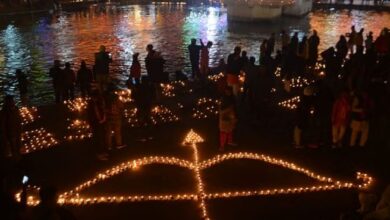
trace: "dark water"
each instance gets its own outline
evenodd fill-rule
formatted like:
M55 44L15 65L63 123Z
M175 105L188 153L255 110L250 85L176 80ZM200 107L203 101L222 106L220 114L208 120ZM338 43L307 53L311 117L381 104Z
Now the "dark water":
M251 55L258 57L259 53L260 41L271 33L284 29L291 32L298 31L301 36L315 29L319 32L321 39L321 49L334 45L339 35L348 32L351 24L373 31L376 37L384 26L390 26L390 13L383 13L363 11L316 11L303 18L284 18L276 21L253 24L234 23L227 21L226 9L222 8L202 7L191 7L183 5L133 5L129 6L112 7L101 10L92 8L88 11L80 12L62 13L57 16L43 14L1 18L0 23L0 86L1 96L5 94L17 94L14 72L16 68L21 68L28 73L30 81L30 102L35 105L47 104L52 102L51 84L47 74L48 70L54 59L73 63L73 67L77 69L81 59L85 59L89 65L93 63L93 53L97 51L100 45L105 45L112 54L114 61L112 68L116 79L122 82L126 79L131 62L131 55L136 52L140 52L141 61L146 54L145 47L148 43L153 43L156 49L162 53L167 62L166 68L170 72L180 69L190 71L187 50L187 46L191 38L201 38L205 41L209 40L215 42L210 53L211 65L216 64L220 58L226 57L230 53L234 46L239 45Z

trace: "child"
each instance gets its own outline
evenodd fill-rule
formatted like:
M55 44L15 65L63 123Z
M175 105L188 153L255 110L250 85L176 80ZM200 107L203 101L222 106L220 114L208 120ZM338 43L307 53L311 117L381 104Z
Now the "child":
M335 102L333 106L332 117L332 128L333 144L333 148L337 147L341 147L342 145L343 138L348 124L349 116L351 108L348 93L344 92L340 95L340 96Z
M141 75L141 67L140 63L138 59L139 53L135 53L133 56L133 59L132 64L130 70L129 84L133 84L132 83L134 79L135 84L139 84Z
M219 113L219 118L220 140L220 146L219 150L223 152L226 144L231 145L236 145L233 141L233 131L235 127L237 121L235 111L235 107L233 94L231 86L225 89L225 95L221 103Z

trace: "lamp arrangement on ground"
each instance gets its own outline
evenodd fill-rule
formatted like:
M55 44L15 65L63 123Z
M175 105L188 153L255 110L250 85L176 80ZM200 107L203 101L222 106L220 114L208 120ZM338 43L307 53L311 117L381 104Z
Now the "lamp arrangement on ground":
M37 119L39 118L38 111L36 107L22 107L19 109L19 113L22 119L22 125L26 125L32 123Z
M30 153L39 150L49 148L58 144L58 142L51 133L47 132L44 128L38 128L40 129L36 129L28 131L23 132L21 140L22 140L22 144L21 153L24 154Z
M205 119L214 116L218 115L218 111L220 103L220 101L216 99L203 97L204 98L199 98L196 103L196 107L194 109L193 107L193 112L192 117L196 119Z
M90 125L86 121L77 119L72 120L72 121L69 119L67 120L71 122L67 128L67 132L68 134L63 138L66 140L70 141L79 140L83 140L89 138L91 138L93 134L92 133Z
M374 179L365 173L357 172L357 181L343 181L333 178L317 174L309 169L301 167L293 163L263 154L244 152L230 153L219 155L201 162L198 150L198 144L205 140L199 135L192 130L186 136L182 144L193 150L193 159L190 161L174 157L154 156L131 160L120 164L97 174L90 179L78 185L71 190L63 193L59 196L58 203L72 205L91 205L101 203L117 203L130 202L153 201L172 201L187 200L196 202L200 207L202 219L210 219L208 212L207 201L213 199L226 199L238 197L261 196L271 196L326 191L332 191L342 189L367 189L372 183ZM264 162L292 170L305 175L318 181L319 183L311 186L276 188L269 188L253 190L231 191L224 191L213 193L205 192L205 183L202 177L202 171L211 167L229 160L244 160L255 160ZM185 168L193 171L197 187L197 191L192 193L182 194L146 195L122 195L104 196L88 197L80 195L82 191L110 178L124 172L138 169L139 167L148 165L150 164L158 164L171 165ZM31 206L39 204L39 200L33 196L29 196L28 203ZM20 202L20 192L14 196Z
M289 110L293 110L297 109L298 105L298 104L301 100L300 101L300 96L295 96L295 97L288 99L284 101L279 102L278 105Z

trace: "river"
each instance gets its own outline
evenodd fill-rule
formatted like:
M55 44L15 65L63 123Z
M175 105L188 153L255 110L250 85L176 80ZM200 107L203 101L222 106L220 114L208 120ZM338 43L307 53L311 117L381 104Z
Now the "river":
M43 14L29 15L1 18L0 23L0 85L1 97L5 94L18 94L16 84L15 69L20 68L27 73L30 81L29 90L30 102L34 105L41 105L54 102L48 70L55 59L73 63L74 70L78 68L81 59L85 59L89 65L93 64L93 55L98 49L100 45L105 45L112 54L114 61L112 68L113 76L122 84L126 80L131 63L132 53L139 52L142 63L146 53L145 48L147 44L152 43L156 49L161 52L166 60L166 71L171 72L178 70L190 71L187 46L191 38L201 38L205 41L214 41L210 54L210 62L213 66L222 58L226 58L236 45L240 45L251 56L259 57L260 40L268 37L272 32L279 33L282 29L292 32L298 31L301 37L314 29L318 30L321 41L320 48L324 49L334 45L337 41L340 34L344 34L349 31L351 25L355 25L358 30L363 27L367 31L373 31L376 37L384 26L390 26L390 13L368 11L346 10L316 10L302 18L285 17L271 22L253 23L247 24L230 22L227 18L226 9L217 7L192 7L184 5L145 5L113 6L103 9L92 8L86 11L76 12L63 12L57 15Z

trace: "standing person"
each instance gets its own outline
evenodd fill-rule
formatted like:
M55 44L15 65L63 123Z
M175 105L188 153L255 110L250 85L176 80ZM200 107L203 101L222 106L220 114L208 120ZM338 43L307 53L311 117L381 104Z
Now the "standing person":
M110 53L106 52L106 47L102 45L101 45L98 53L95 53L95 61L94 70L95 80L97 81L99 88L101 91L105 91L108 84L110 80L109 71L109 65L112 61L112 57L111 57Z
M209 73L209 50L212 46L214 44L210 41L208 41L207 45L204 45L202 41L203 40L200 40L202 48L201 49L200 69L200 78L205 79Z
M241 48L237 45L234 49L234 53L233 53L228 56L227 65L227 82L228 86L232 87L233 92L234 96L238 97L239 89L239 75L242 67L241 66L241 58L240 56L241 52Z
M291 38L290 44L289 46L290 54L293 54L295 57L298 53L298 49L299 43L298 32L294 32L293 36Z
M200 70L199 69L199 65L200 51L202 48L202 46L196 44L196 39L191 39L191 43L188 47L190 58L191 65L192 71L192 76L194 79L197 75L198 76Z
M388 32L388 28L387 30L386 28L382 30L380 34L377 38L374 43L375 44L375 48L379 55L383 56L383 55L387 54L390 50L390 40L388 40L390 35Z
M62 102L64 98L63 95L65 86L64 83L64 79L65 79L63 71L60 66L61 66L61 62L59 60L55 60L54 62L54 66L51 68L50 69L49 74L52 79L53 86L55 95L55 100L57 104Z
M134 99L137 109L138 117L140 121L142 126L150 126L152 122L151 121L151 115L152 103L155 96L153 87L150 83L149 79L146 75L142 77L142 82L139 84L137 84L134 90Z
M247 52L246 51L242 51L241 54L241 63L242 69L249 63L249 59L247 55Z
M1 141L0 145L5 148L0 150L4 151L2 153L8 157L12 157L14 159L18 160L20 157L21 140L22 126L22 121L20 116L19 111L15 104L13 96L6 95L4 99L2 110L0 112L0 141Z
M145 59L145 64L148 76L153 83L157 84L161 82L163 77L163 66L165 62L160 53L154 50L153 45L150 44L146 46L147 55Z
M290 37L288 33L287 34L285 30L282 30L281 33L282 50L282 53L286 53L287 51L287 49L290 43Z
M250 108L253 109L254 107L254 99L253 93L256 86L256 78L259 71L259 67L255 65L255 57L250 57L248 63L244 66L243 70L245 73L244 87L241 99L242 103L243 102L248 98Z
M296 124L294 128L293 136L294 140L294 147L297 148L303 148L302 136L304 135L307 136L306 133L310 133L308 131L310 127L310 118L313 106L314 106L314 101L313 92L311 88L307 86L304 90L303 95L301 102L299 102L297 109L297 113Z
M347 34L347 37L349 37L348 42L348 46L351 52L352 55L354 52L354 46L356 45L356 41L357 33L355 29L355 25L351 26L351 32Z
M118 150L126 146L123 144L122 135L122 123L123 107L123 103L120 101L118 96L114 93L114 89L112 85L110 85L108 90L106 94L106 110L105 108L107 121L106 123L105 134L106 141L105 142L109 150L112 148L112 132L114 135L115 146Z
M153 85L154 86L155 94L160 94L160 85L162 76L161 75L163 74L162 70L164 62L163 58L162 58L158 52L153 49L153 45L150 44L146 46L147 55L145 59L145 65L147 72L148 78L149 76L150 81ZM160 98L158 97L157 97L155 98Z
M92 71L88 68L85 61L83 60L82 59L80 68L77 73L77 83L79 86L79 87L81 94L82 97L86 97L86 96L90 95L91 89L91 84L93 80L93 75Z
M93 137L93 143L96 148L96 155L99 160L107 160L108 158L107 149L104 145L105 141L103 137L105 132L104 132L106 120L105 105L105 101L99 90L95 90L91 92L91 99L88 101L87 110L88 121L92 129Z
M351 109L349 97L347 92L342 92L338 99L334 102L332 112L332 116L331 120L332 124L332 138L333 148L342 146L344 135L349 121L349 117Z
M260 64L264 64L266 59L265 59L267 54L268 48L268 40L266 39L264 39L261 44L260 47L260 55L259 60Z
M356 143L358 135L360 134L359 147L364 147L365 146L368 139L369 129L369 119L371 104L371 102L366 94L360 93L356 93L352 99L351 118L352 119L351 124L351 129L352 129L350 142L350 146L356 146Z
M256 73L251 80L253 80L251 88L252 88L253 97L252 98L255 116L255 124L261 122L264 127L269 125L268 115L269 103L270 93L272 86L272 78L270 73L269 75L269 66L262 64L255 69Z
M129 80L131 85L134 81L136 85L140 83L141 73L141 66L138 58L139 54L140 53L135 53L133 56L132 64L130 68L130 75Z
M63 70L64 78L64 99L69 99L73 100L75 97L74 93L75 87L76 77L75 72L71 69L71 65L68 61L66 64L65 62L65 69Z
M299 73L303 73L305 72L305 68L308 63L310 57L308 56L310 55L309 50L309 44L306 36L305 36L301 39L303 40L299 43L298 54L299 59L297 60L299 61L297 65L298 67L298 71Z
M218 66L215 67L210 70L213 75L222 73L225 74L226 72L227 64L225 62L224 58L221 58L218 63Z
M17 69L15 74L17 78L18 83L18 87L20 95L20 98L23 105L27 105L27 99L28 99L27 95L28 89L28 80L26 75L22 70L18 69Z
M315 65L317 61L318 57L318 47L320 43L320 38L319 38L316 30L313 30L313 34L309 37L308 41L309 47L309 65Z
M373 37L373 33L374 32L370 31L366 38L365 42L366 52L367 54L367 52L372 50L373 48L373 44L374 40Z
M146 48L147 54L147 55L145 58L145 66L147 71L147 75L150 77L151 81L155 81L151 79L153 79L155 78L156 66L155 61L157 54L157 52L153 49L153 45L152 44L148 44Z
M275 37L275 33L272 33L269 39L268 38L267 47L266 56L269 57L271 56L274 51L276 39Z
M219 149L220 151L224 151L226 145L230 145L234 146L236 145L233 141L233 132L235 128L237 120L236 118L235 105L234 99L231 87L227 87L225 90L225 94L221 102L219 112L219 119L220 141L220 145Z
M336 45L337 53L337 57L341 58L343 60L345 59L348 53L348 44L345 36L343 35L341 35L339 39L339 40Z
M364 28L360 28L362 29L356 34L355 44L356 42L356 50L359 51L363 51L364 36L363 38L363 36Z
M151 112L152 110L152 105L155 98L155 91L147 76L143 76L141 83L135 86L133 95L136 107L137 107L137 116L139 120L139 125L145 128L140 130L141 135L140 140L145 141L153 139L153 125Z

